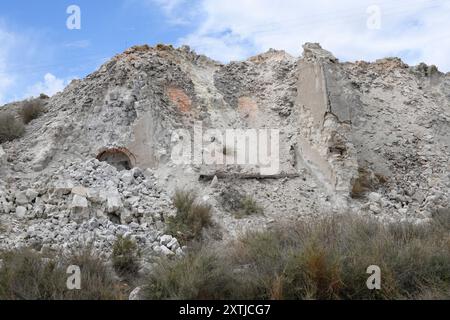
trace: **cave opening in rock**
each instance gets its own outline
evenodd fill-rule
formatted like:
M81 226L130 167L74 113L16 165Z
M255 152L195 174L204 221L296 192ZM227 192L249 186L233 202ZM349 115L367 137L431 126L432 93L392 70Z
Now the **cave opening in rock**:
M134 166L134 158L130 152L124 148L110 148L102 151L98 154L97 158L99 161L106 162L111 165L115 167L118 171L131 170Z

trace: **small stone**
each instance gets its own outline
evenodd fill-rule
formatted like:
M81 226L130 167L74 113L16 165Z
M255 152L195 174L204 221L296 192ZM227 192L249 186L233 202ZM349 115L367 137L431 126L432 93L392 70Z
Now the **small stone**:
M160 240L160 244L166 246L172 241L173 237L169 235L163 235Z
M133 223L130 223L130 228L135 230L139 228L141 226L137 223L135 222L131 222Z
M218 177L216 176L215 175L210 185L211 188L217 188L219 181Z
M134 178L143 177L144 177L144 176L140 168L135 167L135 169L134 167L131 171L133 175Z
M78 195L83 197L87 197L88 195L88 189L81 186L76 186L78 187L74 187L71 192L73 193L71 194Z
M177 257L178 255L179 257L184 256L184 252L183 252L182 248L177 248L175 252Z
M53 192L57 195L66 195L70 194L74 186L73 182L69 180L65 180L63 181L59 181L54 184L54 187Z
M3 148L4 147L0 146L0 165L2 165L6 163L6 153Z
M129 298L129 300L134 301L142 300L141 293L142 289L141 287L137 287L130 293Z
M106 200L106 198L102 198L98 189L90 188L88 188L86 198L87 196L88 200L94 203L101 203Z
M179 248L179 244L177 239L176 238L172 238L172 239L167 245L167 247L173 251L174 251Z
M20 206L16 208L16 216L20 219L21 219L25 218L27 211L26 207Z
M373 201L371 202L380 203L382 198L382 197L379 193L371 192L368 196L369 200Z
M29 201L26 195L26 192L22 191L15 194L16 201L15 199L16 204L20 206L24 206L28 204L29 202Z
M133 215L131 211L127 210L123 210L121 213L120 217L122 225L123 224L130 224L133 220Z
M74 195L72 202L71 208L79 208L84 209L88 207L88 201L85 197L78 195Z
M123 171L121 178L120 178L122 182L126 185L130 185L134 179L133 173L130 171Z
M160 248L162 254L166 256L171 256L175 255L175 253L165 246L163 244Z
M377 204L371 204L369 207L369 209L372 213L376 215L380 213L381 211L381 207Z
M26 192L26 196L29 201L30 202L34 201L37 197L39 194L36 190L32 189L28 189Z

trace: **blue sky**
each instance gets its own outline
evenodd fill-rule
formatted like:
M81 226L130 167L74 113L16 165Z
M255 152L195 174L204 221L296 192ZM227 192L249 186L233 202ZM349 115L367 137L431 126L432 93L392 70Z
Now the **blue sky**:
M301 45L308 41L319 42L342 60L371 60L388 56L399 56L411 65L423 61L436 64L442 71L450 71L450 1L440 0L339 0L317 0L313 1L291 0L276 1L268 0L230 0L226 1L210 0L70 0L42 0L38 1L16 0L0 2L0 104L28 97L44 92L51 95L60 90L72 79L81 78L94 71L107 59L133 45L165 43L175 45L188 44L198 52L224 62L245 58L270 48L283 49L296 56L301 55ZM65 12L70 5L77 5L81 10L81 30L70 30L65 26L69 15Z

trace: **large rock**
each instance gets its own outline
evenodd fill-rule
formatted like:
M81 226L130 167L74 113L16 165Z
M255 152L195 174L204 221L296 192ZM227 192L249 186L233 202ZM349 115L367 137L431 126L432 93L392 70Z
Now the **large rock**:
M71 218L75 221L79 223L83 221L88 220L90 217L89 203L87 199L85 197L78 195L74 195L71 206Z
M106 200L107 204L106 205L106 211L111 214L116 213L117 213L123 208L123 204L121 198L121 196L117 189L113 188L111 188L106 191L105 196L106 194Z

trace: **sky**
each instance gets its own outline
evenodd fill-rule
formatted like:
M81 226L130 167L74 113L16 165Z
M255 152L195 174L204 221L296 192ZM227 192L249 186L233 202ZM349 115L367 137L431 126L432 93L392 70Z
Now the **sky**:
M44 93L50 96L61 90L72 80L85 77L113 56L134 45L143 44L155 45L159 43L171 44L175 46L188 45L197 52L225 63L231 61L244 59L272 48L285 50L295 56L300 56L304 42L318 42L342 61L366 60L370 61L389 56L398 56L411 65L423 62L437 65L442 72L450 72L450 0L279 0L94 0L36 0L0 1L0 104L23 99Z

